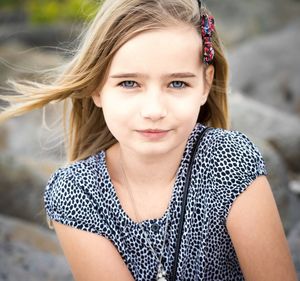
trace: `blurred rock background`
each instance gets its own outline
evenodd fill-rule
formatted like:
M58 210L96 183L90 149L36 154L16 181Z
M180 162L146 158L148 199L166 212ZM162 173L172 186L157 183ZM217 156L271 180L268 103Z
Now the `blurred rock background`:
M269 178L284 226L295 264L300 278L300 75L300 0L225 0L207 0L205 3L215 16L217 26L226 47L231 69L231 78L229 99L231 114L232 128L246 133L257 145L263 154L269 174ZM47 228L43 206L43 191L50 174L58 167L64 163L64 149L62 144L61 131L57 130L57 117L60 111L59 107L47 106L46 111L48 118L44 119L43 111L35 111L24 116L15 118L1 125L0 132L0 281L73 280L70 271L53 232ZM98 4L96 1L70 0L66 1L34 0L23 1L11 0L0 0L0 93L10 94L5 88L8 78L36 78L29 73L36 70L54 67L66 61L67 57L65 50L74 45L84 20L92 17Z

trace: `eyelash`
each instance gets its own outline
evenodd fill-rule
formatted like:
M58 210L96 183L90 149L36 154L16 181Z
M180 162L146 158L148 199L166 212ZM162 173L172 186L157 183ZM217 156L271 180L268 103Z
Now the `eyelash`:
M126 89L132 89L136 87L128 87L124 86L124 83L128 82L132 82L136 84L138 83L132 80L126 80L121 82L117 85L120 86ZM181 87L173 87L171 88L177 89L181 89L185 88L189 86L188 83L184 82L185 81L176 80L174 81L173 81L170 83L179 82L181 83L185 86Z

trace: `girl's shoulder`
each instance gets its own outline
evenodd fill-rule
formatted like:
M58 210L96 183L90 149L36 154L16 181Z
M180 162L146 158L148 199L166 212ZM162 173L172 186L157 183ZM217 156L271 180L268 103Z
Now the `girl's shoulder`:
M211 130L207 131L203 139L203 145L211 150L212 157L215 158L223 157L224 158L231 158L235 161L235 157L242 157L246 161L250 157L262 158L262 154L256 144L251 140L249 136L242 132L237 130L228 130L220 128L211 128ZM199 124L195 131L196 132L201 133L205 126Z
M93 181L93 178L97 178L99 171L99 165L102 163L98 161L101 153L93 155L85 159L76 161L72 163L66 165L59 168L53 172L48 181L46 188L46 190L56 185L60 186L69 184L76 185L84 184L85 182L89 182Z
M44 191L44 199L45 207L48 217L54 220L70 225L76 221L80 221L78 217L96 217L96 212L101 195L99 191L99 159L100 153L95 155L91 156L86 159L78 161L57 169L50 177Z
M214 128L207 133L206 144L212 150L206 162L206 167L208 167L212 185L209 190L216 196L218 201L222 205L223 217L226 218L233 203L238 196L245 191L258 176L267 175L267 171L262 154L253 141L245 134L239 131L233 131L216 128Z
M194 131L191 133L196 135L199 134L206 128L211 129L206 132L207 138L210 141L214 141L212 142L221 144L219 143L225 142L223 143L230 142L246 142L250 143L252 142L248 136L244 133L240 131L236 130L232 130L220 128L208 127L198 123L195 127Z
M239 173L250 175L256 172L262 174L267 174L264 161L263 156L257 145L244 133L236 130L229 130L218 128L214 128L208 132L205 141L205 146L211 150L210 156L210 160L213 169L220 177L219 171L223 170L223 174L226 172L231 175L236 175Z

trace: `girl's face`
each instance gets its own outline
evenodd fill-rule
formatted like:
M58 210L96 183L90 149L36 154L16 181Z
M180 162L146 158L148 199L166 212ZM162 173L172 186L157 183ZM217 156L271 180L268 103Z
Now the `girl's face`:
M214 70L212 66L205 68L201 60L202 41L200 36L194 28L186 25L182 25L158 30L144 32L130 40L121 47L113 58L107 79L101 91L93 94L93 100L98 107L102 107L104 116L108 127L123 149L127 149L144 155L153 156L168 153L175 149L183 149L190 134L197 121L200 107L206 102L213 76Z

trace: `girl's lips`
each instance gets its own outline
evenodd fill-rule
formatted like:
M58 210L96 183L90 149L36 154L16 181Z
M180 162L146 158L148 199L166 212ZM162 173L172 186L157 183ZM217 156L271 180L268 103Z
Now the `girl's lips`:
M153 133L157 133L166 132L169 130L154 129L148 129L144 130L139 130L139 132Z
M148 129L144 130L137 130L137 132L141 134L143 136L149 139L153 140L157 140L162 138L170 131L168 130L151 129Z

